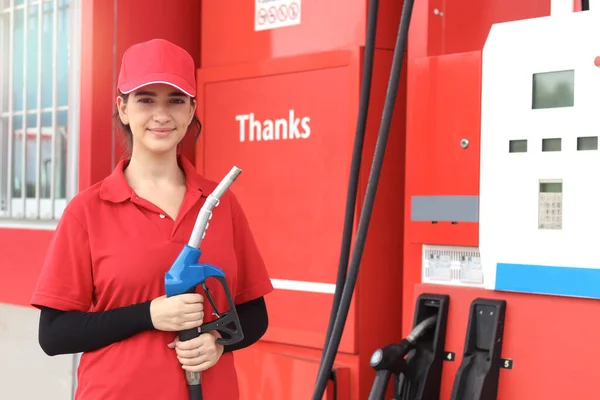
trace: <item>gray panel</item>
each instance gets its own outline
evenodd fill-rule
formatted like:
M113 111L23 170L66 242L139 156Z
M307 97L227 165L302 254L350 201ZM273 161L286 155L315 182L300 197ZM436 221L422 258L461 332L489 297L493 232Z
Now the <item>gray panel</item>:
M478 222L479 200L478 196L412 196L411 201L411 221L438 221L461 222Z
M71 400L73 396L73 389L75 369L73 355L47 356L40 347L38 341L38 329L39 311L33 308L0 303L0 399L21 400L39 399L50 400Z

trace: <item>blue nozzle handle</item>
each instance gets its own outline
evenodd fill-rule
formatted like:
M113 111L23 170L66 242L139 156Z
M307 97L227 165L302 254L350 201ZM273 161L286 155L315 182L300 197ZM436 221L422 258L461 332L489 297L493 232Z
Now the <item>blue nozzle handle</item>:
M186 244L166 274L164 279L166 296L170 297L187 293L195 293L197 286L204 283L208 277L214 277L223 282L226 282L224 271L209 264L197 264L202 253L199 249ZM189 388L190 400L202 400L202 393L201 374L196 372L186 372L186 380ZM189 329L179 332L179 336L180 340L185 341L190 340L200 335L200 331L197 327L196 329Z
M222 270L209 264L197 264L202 251L186 244L169 270L165 275L165 284L166 296L169 297L186 293L200 284L206 281L208 277L224 278L225 274Z

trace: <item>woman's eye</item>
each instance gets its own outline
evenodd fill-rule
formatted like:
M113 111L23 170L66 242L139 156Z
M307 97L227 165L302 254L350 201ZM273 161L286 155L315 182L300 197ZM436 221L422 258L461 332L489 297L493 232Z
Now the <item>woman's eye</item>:
M139 103L148 104L154 103L154 99L150 98L142 98L138 100ZM185 104L185 101L181 99L170 99L169 102L171 104Z

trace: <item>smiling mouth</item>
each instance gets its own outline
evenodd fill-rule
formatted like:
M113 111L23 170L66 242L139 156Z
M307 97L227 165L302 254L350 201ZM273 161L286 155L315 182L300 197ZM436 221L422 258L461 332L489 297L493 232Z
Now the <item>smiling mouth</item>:
M165 137L170 135L174 130L175 129L166 129L162 128L164 129L147 129L154 135L160 137Z

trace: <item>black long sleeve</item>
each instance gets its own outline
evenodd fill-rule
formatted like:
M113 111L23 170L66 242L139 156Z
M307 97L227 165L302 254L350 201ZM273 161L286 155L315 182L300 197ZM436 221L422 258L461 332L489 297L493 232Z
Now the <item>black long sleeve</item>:
M61 354L71 354L81 352L90 352L128 338L143 331L154 329L150 314L150 301L133 305L100 312L63 311L45 307L41 308L39 331L39 343L45 353L51 356Z
M63 311L45 307L41 308L39 331L39 343L45 353L51 356L62 354L69 354L93 351L128 338L143 331L155 329L152 324L150 313L150 301L142 303L100 312ZM232 351L247 347L259 340L264 334L268 326L268 317L264 299L263 297L236 306L237 311L244 334L244 338L241 342L234 345L225 346L224 351Z

